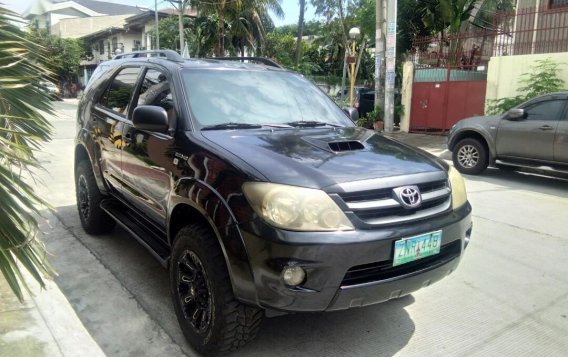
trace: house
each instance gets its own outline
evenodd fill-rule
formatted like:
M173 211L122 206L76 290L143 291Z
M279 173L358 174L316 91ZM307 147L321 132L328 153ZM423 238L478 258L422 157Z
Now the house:
M81 18L104 16L134 15L142 13L147 9L134 6L100 1L88 0L36 0L33 4L23 15L25 19L29 20L31 25L39 28L51 30L53 26L57 25L62 19Z
M110 59L117 54L156 48L156 43L153 31L155 24L155 11L147 10L146 11L124 18L122 23L104 28L94 32L86 34L80 37L87 46L91 48L91 53L80 64L82 74L79 79L81 84L86 84L92 73L98 64L106 60ZM173 11L168 9L158 11L158 17L161 19L172 16L177 16ZM187 12L185 16L195 17L195 12ZM80 19L80 21L87 22L91 20L90 19Z
M508 25L512 28L511 37L508 55L517 55L536 54L568 52L568 0L518 0L517 7L514 16L510 16Z
M502 42L489 64L486 92L486 103L503 98L513 97L519 94L519 90L523 85L518 81L536 65L542 60L551 60L558 63L564 63L568 57L568 0L519 0L516 9L510 13L498 14L496 18L496 23L500 30ZM568 83L568 68L561 66L556 74L558 78Z

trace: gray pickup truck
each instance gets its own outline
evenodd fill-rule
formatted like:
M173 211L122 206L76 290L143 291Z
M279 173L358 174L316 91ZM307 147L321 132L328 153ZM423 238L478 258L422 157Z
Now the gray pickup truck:
M458 171L462 173L475 175L483 172L488 165L500 167L522 167L535 168L547 171L568 173L568 91L542 95L518 106L499 116L483 116L464 119L455 124L451 129L448 136L448 149L452 152L453 162Z

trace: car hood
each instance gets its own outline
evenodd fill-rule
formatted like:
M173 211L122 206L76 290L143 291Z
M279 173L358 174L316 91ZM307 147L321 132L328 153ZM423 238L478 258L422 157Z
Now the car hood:
M488 127L497 125L501 117L502 116L477 116L468 118L459 121L456 126L461 128L462 127L473 127L477 126Z
M372 131L357 127L347 128L321 128L299 129L210 131L201 131L202 135L211 142L235 155L258 171L271 182L307 187L320 188L340 183L369 179L420 173L444 170L442 166L423 152L387 138Z

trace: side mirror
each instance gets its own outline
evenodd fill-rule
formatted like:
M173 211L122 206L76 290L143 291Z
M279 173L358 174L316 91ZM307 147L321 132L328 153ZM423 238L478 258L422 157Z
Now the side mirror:
M352 107L346 107L342 110L350 117L350 119L354 122L359 119L359 115L358 110Z
M163 108L158 106L144 105L140 105L134 109L132 120L135 128L142 130L155 132L159 132L163 133L167 131L169 127L168 122L168 116L166 110Z
M510 109L507 113L509 119L513 120L517 120L525 118L527 113L525 113L524 109L520 109L516 108L514 109Z

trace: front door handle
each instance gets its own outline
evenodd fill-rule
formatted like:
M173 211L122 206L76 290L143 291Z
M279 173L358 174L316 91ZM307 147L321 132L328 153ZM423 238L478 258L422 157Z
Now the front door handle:
M541 130L553 130L553 127L548 125L544 125L538 128Z

